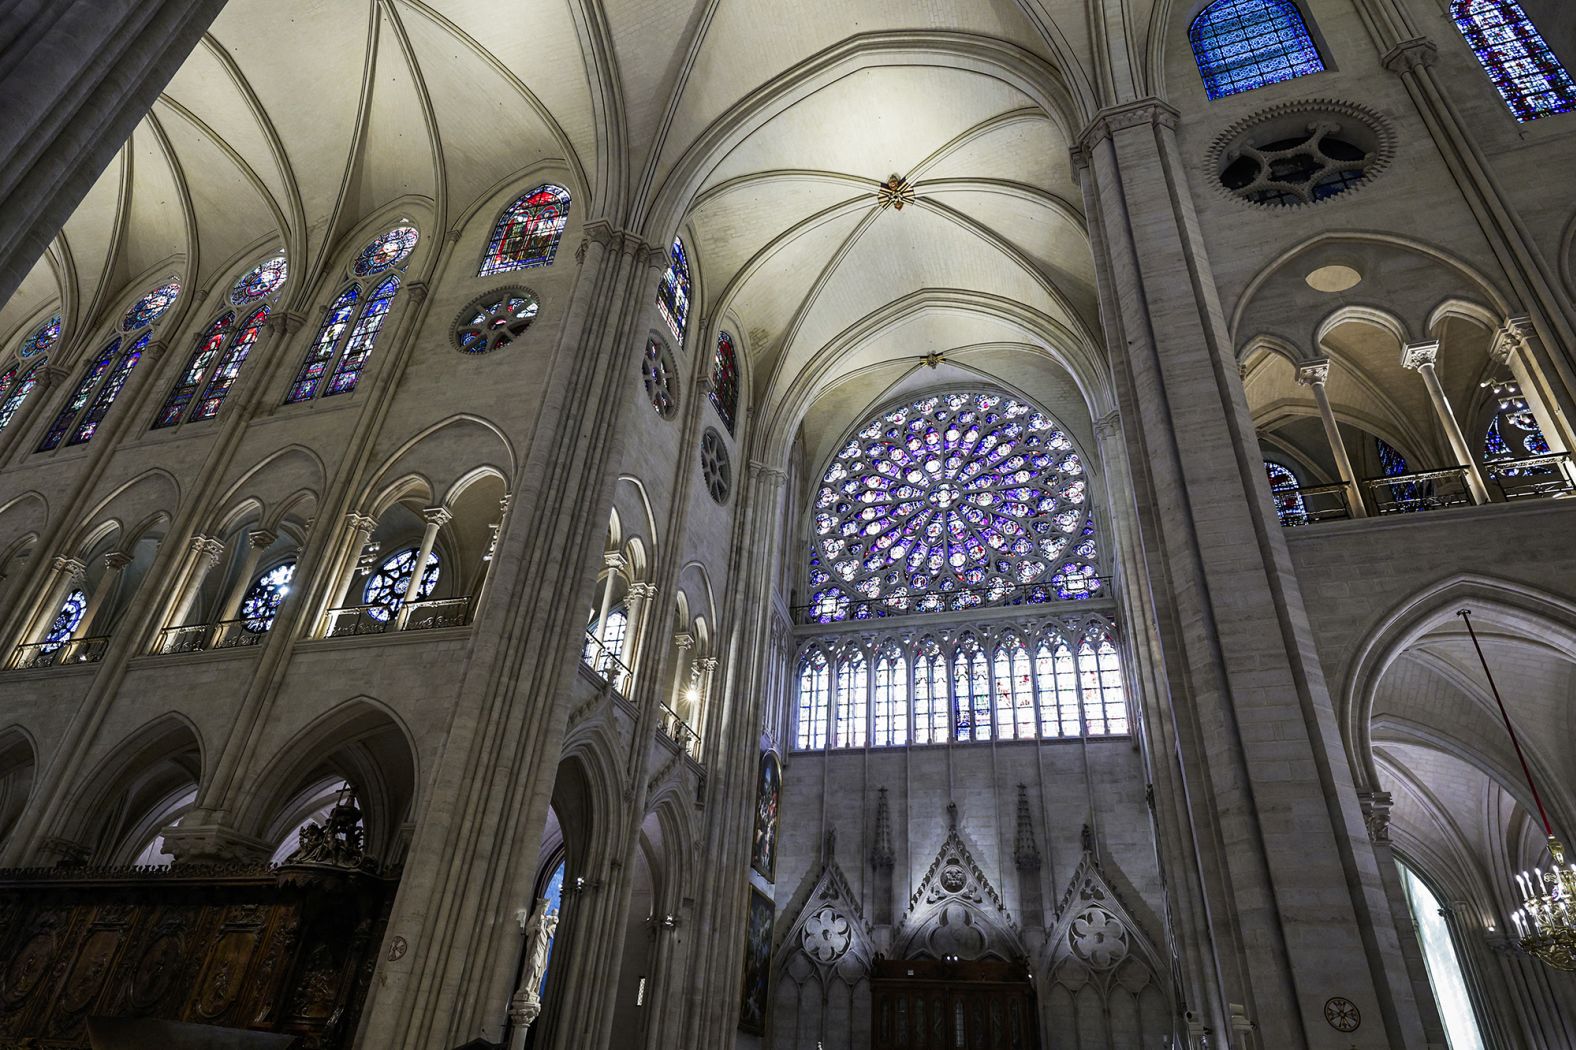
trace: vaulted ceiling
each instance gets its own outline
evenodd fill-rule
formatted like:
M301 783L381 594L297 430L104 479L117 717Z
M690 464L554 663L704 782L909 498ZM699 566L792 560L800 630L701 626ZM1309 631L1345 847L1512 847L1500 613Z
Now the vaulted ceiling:
M0 316L0 337L11 342L58 302L68 341L165 273L181 273L188 289L205 288L264 250L281 247L291 256L293 294L305 295L361 221L398 201L419 202L438 230L451 229L544 160L570 173L579 214L604 216L657 242L681 230L696 257L702 315L738 329L755 398L786 407L789 428L827 391L849 406L878 395L934 350L967 367L1014 347L1057 359L1091 353L1097 323L1092 268L1068 146L1080 126L1099 105L1138 94L1159 75L1143 44L1170 7L1135 3L1113 12L1065 0L929 0L900 6L876 0L807 0L766 8L731 0L288 0L266 4L234 2L223 12ZM877 203L876 184L893 173L908 178L918 198L900 212Z

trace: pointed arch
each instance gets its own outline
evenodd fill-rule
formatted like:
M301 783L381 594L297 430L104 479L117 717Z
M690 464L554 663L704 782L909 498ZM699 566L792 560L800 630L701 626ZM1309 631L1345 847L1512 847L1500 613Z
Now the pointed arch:
M544 183L519 196L506 207L495 222L478 276L487 276L513 270L552 265L566 225L571 203L571 194L564 187L551 183Z

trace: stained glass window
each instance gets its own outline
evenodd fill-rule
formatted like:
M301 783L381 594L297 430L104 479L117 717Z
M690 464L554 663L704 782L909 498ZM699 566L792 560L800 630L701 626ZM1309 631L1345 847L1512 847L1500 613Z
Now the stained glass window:
M956 648L953 661L953 692L955 737L960 741L992 739L992 723L990 676L986 655L977 638L970 632L961 638Z
M1306 524L1308 520L1304 499L1299 491L1299 481L1290 469L1281 464L1266 460L1265 465L1271 488L1272 498L1280 523L1285 527Z
M602 639L604 651L615 659L622 659L627 638L629 619L627 609L623 606L617 606L609 611L605 633L599 631L598 635Z
M88 602L87 596L84 591L78 589L69 592L46 634L40 650L47 653L57 650L66 642L70 640L82 621Z
M224 399L233 385L251 349L255 343L268 317L269 309L265 306L258 309L248 318L233 339L211 374L207 385L190 418L194 421L211 419L216 416Z
M122 322L122 331L129 332L150 325L165 313L180 295L181 287L179 280L172 279L165 284L149 292L141 298L129 309Z
M1037 723L1029 656L1021 641L1011 631L1002 637L995 650L993 671L996 729L997 736L1002 739L1031 739L1038 735Z
M238 306L257 299L271 296L281 288L288 276L288 264L285 256L280 254L259 264L238 279L229 294L231 304Z
M1479 62L1519 123L1576 110L1576 83L1516 0L1453 0L1452 16Z
M87 443L91 440L125 385L151 339L151 332L143 335L122 351L75 430L66 442L67 446Z
M1376 453L1378 457L1383 475L1387 477L1394 477L1404 475L1410 471L1405 456L1382 439L1376 438Z
M544 184L519 197L508 207L495 225L479 275L484 276L511 270L550 265L553 261L565 227L570 208L570 193L560 185Z
M810 581L812 617L821 622L943 610L1085 598L1100 592L1099 555L1088 508L1084 466L1069 437L1048 417L1025 404L995 393L957 393L928 397L877 415L854 434L829 465L813 505Z
M215 320L204 334L152 425L152 429L168 427L179 423L208 369L218 357L235 320L234 312L227 312Z
M39 447L39 451L47 451L59 446L78 414L87 404L99 382L112 366L121 347L121 340L117 337L104 347L89 365L85 374L52 423Z
M901 649L895 644L890 644L881 650L875 668L875 688L873 700L874 731L871 745L880 747L901 744L907 741L908 716L907 661Z
M1214 0L1192 21L1189 31L1191 46L1209 98L1216 99L1324 70L1324 65L1297 5L1290 0Z
M405 595L410 583L419 549L412 546L386 559L368 579L363 594L363 603L370 607L366 614L376 621L386 622L403 607ZM428 557L422 577L415 594L416 602L424 599L434 590L439 578L439 556L433 551Z
M1049 637L1042 640L1036 652L1035 669L1040 708L1041 733L1047 737L1074 737L1080 735L1080 710L1076 680L1077 671L1073 653L1066 641L1058 637Z
M547 900L547 914L560 917L563 909L563 893L566 876L566 860L560 859L538 895ZM549 936L544 969L537 991L538 999L545 999L549 975L551 971L553 948L556 938L556 929L554 935Z
M288 561L270 569L262 574L253 582L244 596L240 608L240 617L246 621L243 626L246 631L256 634L266 633L273 625L278 609L288 594L296 565L295 561Z
M19 350L19 356L23 361L36 356L47 354L57 341L62 328L62 321L60 313L56 313L35 329L23 340Z
M526 290L503 290L476 299L468 306L455 330L455 340L459 349L468 353L487 353L509 345L523 335L537 315L540 307L537 298Z
M346 287L328 309L300 370L286 397L286 404L309 400L315 395L318 384L327 371L332 360L339 340L350 324L360 296L360 288L353 284Z
M657 304L672 332L678 345L682 347L686 328L690 294L690 276L686 253L681 241L675 238L670 250L670 264L663 275L658 289Z
M856 651L846 655L839 661L836 679L834 738L836 747L861 747L865 746L868 709L868 686L866 661L863 652Z
M950 703L946 659L936 638L927 636L920 641L917 647L914 672L915 743L941 743L950 739Z
M1528 403L1516 382L1497 383L1494 390L1498 398L1498 410L1488 425L1484 437L1483 461L1494 467L1496 476L1511 477L1525 474L1552 473L1553 465L1540 465L1521 467L1510 465L1519 459L1547 455L1551 450Z
M828 706L830 699L830 669L825 655L819 649L811 648L800 664L795 746L800 749L822 749L827 743Z
M736 350L733 338L728 332L722 332L719 337L714 357L711 378L710 400L730 434L734 434L739 396L739 379Z
M38 364L30 366L17 365L5 373L5 377L0 377L0 419L0 431L7 426L27 397L38 384ZM18 377L17 373L18 369L23 369Z
M364 247L353 264L353 272L360 277L376 275L404 261L414 249L419 239L419 231L412 226L399 226L390 230Z
M1127 732L1127 709L1119 655L1107 632L1100 628L1092 628L1084 637L1078 649L1078 663L1087 730L1091 735L1123 734Z
M1402 884L1424 958L1427 975L1445 1031L1448 1050L1484 1050L1485 1045L1444 904L1427 884L1405 865L1398 863Z
M399 276L391 275L382 282L371 295L347 341L342 355L323 395L330 396L353 391L358 381L360 373L369 357L399 288Z

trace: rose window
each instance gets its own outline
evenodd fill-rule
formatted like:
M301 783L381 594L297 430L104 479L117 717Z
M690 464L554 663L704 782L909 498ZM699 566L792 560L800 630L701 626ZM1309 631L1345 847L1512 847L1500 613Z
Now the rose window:
M810 570L811 616L816 622L1090 597L1101 589L1098 554L1088 510L1085 468L1070 438L1052 419L1025 403L994 393L955 393L930 397L884 412L859 429L831 462L813 504Z
M670 352L664 343L655 337L648 338L642 365L642 376L648 398L661 418L671 418L676 410L676 393L673 387L675 365Z
M703 435L701 447L701 465L704 482L713 499L720 504L726 503L731 487L731 469L727 449L718 432L713 428L707 428Z
M458 348L464 352L478 354L491 352L511 344L523 335L538 313L539 305L535 295L522 289L504 289L478 297L462 311L455 323L454 336Z

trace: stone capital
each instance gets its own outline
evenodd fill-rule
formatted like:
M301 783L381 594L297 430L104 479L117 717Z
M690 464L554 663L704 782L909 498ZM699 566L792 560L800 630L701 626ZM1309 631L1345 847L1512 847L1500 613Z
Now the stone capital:
M375 518L355 512L346 514L346 524L351 531L369 534L376 529L377 523Z
M1536 338L1536 332L1528 315L1517 315L1508 318L1496 332L1490 351L1490 357L1501 364L1507 363L1514 353L1527 353L1530 349L1530 342Z
M685 650L693 648L697 642L695 638L689 631L679 631L674 633L674 643L677 648Z
M300 329L307 322L307 317L304 313L281 310L271 312L264 324L264 332L274 336L287 337Z
M56 866L64 867L81 866L86 864L91 854L91 849L88 845L60 836L46 836L39 842L38 851L42 857L54 860Z
M423 512L423 519L426 524L441 527L453 520L453 512L442 506L425 508Z
M258 550L265 550L278 539L278 533L272 530L256 529L248 532L246 537L248 545L252 548Z
M47 390L66 380L69 374L67 370L59 366L48 364L42 364L36 370L38 386L43 389Z
M1320 358L1301 364L1298 368L1296 374L1296 380L1299 385L1306 386L1324 386L1328 381L1331 365L1330 358Z
M224 825L183 821L164 830L164 849L179 863L252 864L266 862L271 852L271 846L264 841L246 836Z
M758 460L751 459L748 464L748 472L751 480L759 480L769 483L778 483L786 480L787 474L784 468Z
M637 600L644 601L654 599L657 594L657 588L654 584L647 582L636 582L629 586L626 600Z
M156 339L151 341L143 347L139 360L145 360L151 364L157 364L168 350L168 340Z
M107 572L120 573L133 561L133 555L127 552L117 550L108 552L103 555L103 564Z
M1382 64L1391 71L1399 75L1412 72L1433 66L1438 61L1438 47L1427 37L1417 37L1400 42L1382 56Z
M410 280L403 285L405 299L412 306L419 307L426 299L431 291L428 284L422 281Z
M622 553L615 551L605 551L603 554L603 564L606 569L615 571L622 570L626 564L626 560Z
M1180 120L1178 110L1154 96L1099 110L1079 135L1073 153L1075 167L1086 164L1091 151L1104 140L1111 138L1118 132L1139 127L1162 127L1174 129Z
M1113 409L1093 421L1094 429L1097 436L1103 439L1117 435L1120 431L1121 419L1119 411Z
M718 665L719 661L718 657L710 656L696 661L695 665L698 670L703 673L709 673L714 671Z
M1437 341L1410 343L1403 346L1401 363L1403 367L1412 370L1420 370L1426 367L1430 368L1435 367L1441 344Z
M1386 844L1390 842L1389 830L1391 809L1393 805L1393 799L1391 793L1380 791L1366 791L1358 793L1359 802L1371 841L1377 844Z
M190 540L190 549L200 562L206 562L209 568L216 566L222 558L225 550L225 546L222 540L214 537L195 535Z
M86 565L82 560L76 558L61 556L57 556L52 562L52 567L54 571L71 580L79 582L85 579Z

